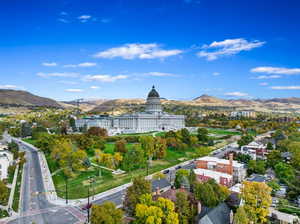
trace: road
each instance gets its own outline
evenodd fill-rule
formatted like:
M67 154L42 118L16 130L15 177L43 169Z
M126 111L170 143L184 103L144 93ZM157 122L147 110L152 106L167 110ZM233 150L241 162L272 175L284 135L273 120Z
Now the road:
M64 224L83 223L79 221L81 221L85 219L84 215L77 209L72 207L64 206L58 207L48 202L45 195L45 190L42 177L41 169L39 161L38 153L34 150L29 147L21 143L23 142L18 142L21 150L26 152L26 162L24 166L22 182L20 194L21 194L20 211L20 215L16 219L6 222L12 224L29 224L33 223L40 224Z

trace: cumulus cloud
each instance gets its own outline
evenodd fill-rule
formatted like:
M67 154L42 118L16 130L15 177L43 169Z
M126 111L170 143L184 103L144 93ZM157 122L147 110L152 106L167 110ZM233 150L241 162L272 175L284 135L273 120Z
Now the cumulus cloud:
M241 92L229 92L224 94L225 96L236 97L244 97L249 96L249 94Z
M53 62L43 62L42 65L48 67L53 67L57 66L57 63Z
M262 67L258 67L251 69L251 72L254 73L259 73L274 74L289 75L293 75L300 74L300 68L293 68L275 67L271 67L266 66Z
M81 21L79 22L83 22L82 23L86 22L92 18L92 16L90 15L82 15L77 18Z
M92 86L89 88L94 89L99 89L101 87L97 86Z
M118 80L126 79L129 77L125 75L118 75L114 76L103 74L99 74L101 75L88 75L83 78L83 80L87 81L91 81L108 82L114 82Z
M300 86L271 86L270 88L274 90L300 90Z
M15 85L11 85L7 84L5 85L0 85L0 89L17 89L19 88Z
M275 79L280 78L283 76L277 75L262 75L260 76L254 77L254 79Z
M204 57L209 61L215 60L223 56L228 56L237 54L241 52L242 51L249 51L255 48L262 47L265 43L266 42L256 40L252 41L249 41L243 38L238 38L234 39L227 39L219 42L215 41L208 45L203 45L201 51L196 54L200 57Z
M62 72L48 73L41 72L37 73L37 76L44 77L42 78L55 77L59 77L74 78L78 77L80 75L77 73L66 72Z
M213 72L212 75L215 76L219 76L221 74L218 72Z
M65 23L69 23L69 20L62 18L60 18L56 19L60 22Z
M267 82L263 82L258 84L261 86L267 86L269 84Z
M132 44L126 44L119 47L113 48L107 49L109 50L99 52L94 55L94 57L99 58L110 58L121 57L121 58L129 60L138 58L141 59L149 59L160 58L160 59L180 54L182 53L182 51L177 49L167 50L161 49L158 44L154 43L146 44L142 44L134 43Z
M85 67L93 67L97 65L96 63L88 62L83 62L85 63L73 64L69 64L62 66L68 68Z
M81 89L65 89L65 92L73 92L74 93L83 92L83 90Z

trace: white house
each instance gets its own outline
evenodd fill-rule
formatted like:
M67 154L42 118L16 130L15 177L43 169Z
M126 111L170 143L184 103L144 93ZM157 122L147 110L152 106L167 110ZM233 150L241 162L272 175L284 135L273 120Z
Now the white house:
M8 177L8 168L11 164L12 166L13 160L13 154L8 151L2 150L0 152L0 180L7 179Z

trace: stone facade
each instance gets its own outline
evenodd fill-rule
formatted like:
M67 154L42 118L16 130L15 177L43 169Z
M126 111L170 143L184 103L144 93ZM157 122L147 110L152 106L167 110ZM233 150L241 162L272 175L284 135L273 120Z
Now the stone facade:
M76 120L76 128L82 128L99 127L107 129L110 135L125 133L139 133L155 131L161 131L176 130L181 129L185 127L185 115L174 115L163 112L159 94L158 93L153 85L151 92L150 90L147 99L145 112L126 114L118 116L106 116L88 117L81 119Z

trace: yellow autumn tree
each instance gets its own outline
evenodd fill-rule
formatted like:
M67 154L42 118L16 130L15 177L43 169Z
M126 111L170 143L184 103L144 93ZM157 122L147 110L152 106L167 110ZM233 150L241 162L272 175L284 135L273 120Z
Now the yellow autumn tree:
M248 219L254 223L264 223L267 221L267 217L269 213L269 208L272 202L271 191L272 190L269 186L264 183L256 182L251 182L245 181L241 190L241 198L243 199L244 203L244 209L246 212Z
M153 201L152 199L152 195L150 194L145 194L140 197L140 203L136 205L135 214L136 222L134 223L141 224L160 224L164 223L169 224L179 224L178 214L175 211L175 206L173 202L168 199L167 199L160 197L157 201Z

